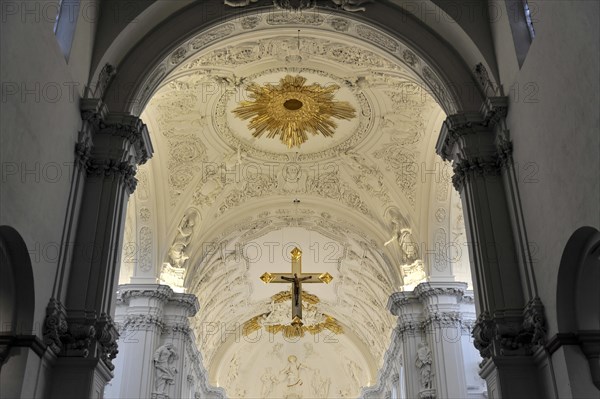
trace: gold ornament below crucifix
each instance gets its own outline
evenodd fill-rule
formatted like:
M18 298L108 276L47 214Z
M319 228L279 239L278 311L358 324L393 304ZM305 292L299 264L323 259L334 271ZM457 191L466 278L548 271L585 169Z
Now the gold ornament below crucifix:
M292 259L292 269L291 273L273 273L265 272L260 278L265 284L274 283L284 283L291 284L292 304L292 317L291 326L301 327L303 325L302 318L302 283L323 283L328 284L334 279L328 272L322 273L302 273L301 259L302 257L302 251L296 247L291 251Z

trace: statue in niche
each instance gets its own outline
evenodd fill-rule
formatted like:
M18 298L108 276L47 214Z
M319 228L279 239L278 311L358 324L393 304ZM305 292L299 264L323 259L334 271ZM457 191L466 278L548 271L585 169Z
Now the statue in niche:
M185 249L190 242L198 216L197 212L193 211L186 214L182 219L178 227L178 233L169 251L170 265L177 268L182 268L189 257L185 252Z
M167 395L168 386L174 384L175 375L177 374L177 369L172 365L178 358L178 356L173 345L169 343L158 348L155 352L153 358L153 363L156 371L155 382L155 392L153 393Z
M309 368L298 361L296 356L290 355L288 358L288 366L279 372L285 375L286 380L287 384L287 388L292 392L297 392L303 384L301 377L301 371Z
M425 389L432 389L432 355L430 350L426 343L422 342L418 344L416 363L415 361L416 366L420 371L420 378L421 386Z
M277 376L272 372L272 367L267 367L264 374L263 374L260 379L262 383L261 392L261 398L266 399L269 397L272 392L275 385L279 383Z

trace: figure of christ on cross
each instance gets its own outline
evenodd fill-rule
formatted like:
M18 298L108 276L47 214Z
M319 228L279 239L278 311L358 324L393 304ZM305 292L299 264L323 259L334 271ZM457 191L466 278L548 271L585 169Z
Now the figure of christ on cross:
M333 278L328 272L322 273L302 273L301 259L302 257L302 251L296 247L291 252L292 258L292 269L291 273L273 273L265 272L260 278L265 284L274 283L283 283L292 284L291 290L292 296L292 318L291 325L298 327L303 326L302 317L302 283L324 283L329 284Z

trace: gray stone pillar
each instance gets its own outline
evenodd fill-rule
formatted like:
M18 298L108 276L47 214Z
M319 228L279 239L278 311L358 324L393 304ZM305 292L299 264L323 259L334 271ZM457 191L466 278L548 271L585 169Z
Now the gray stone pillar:
M454 170L453 183L460 194L463 206L478 318L473 331L476 346L484 360L480 374L487 380L489 397L499 398L544 397L532 355L545 340L543 308L536 293L529 253L520 213L517 189L512 168L512 145L508 139L504 124L508 101L506 97L494 97L488 99L479 112L450 115L444 123L436 147L437 152L443 159L452 161Z
M63 247L69 247L61 261L55 285L54 296L50 303L44 329L44 338L58 355L54 368L50 390L50 397L72 398L103 397L104 386L112 377L112 360L116 355L118 334L111 316L114 312L114 290L118 278L125 211L129 195L135 190L137 165L145 163L152 156L152 148L146 127L139 118L122 114L110 114L100 100L82 100L82 115L83 125L76 149L78 164L73 183L71 207L65 229L73 241L63 242Z

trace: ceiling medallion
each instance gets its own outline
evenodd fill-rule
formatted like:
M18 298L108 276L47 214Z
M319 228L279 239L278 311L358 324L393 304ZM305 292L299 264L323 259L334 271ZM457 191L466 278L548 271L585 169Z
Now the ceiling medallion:
M334 94L340 87L336 85L322 86L316 83L309 85L305 85L306 81L305 77L288 75L281 79L278 85L267 84L263 86L253 83L246 87L250 97L255 101L243 101L233 112L236 116L244 120L251 119L248 125L249 129L254 130L252 136L259 138L266 132L268 138L279 137L288 148L299 147L308 140L307 132L317 135L321 134L326 137L332 137L338 125L331 118L351 120L357 113L350 103L343 101L334 101Z

